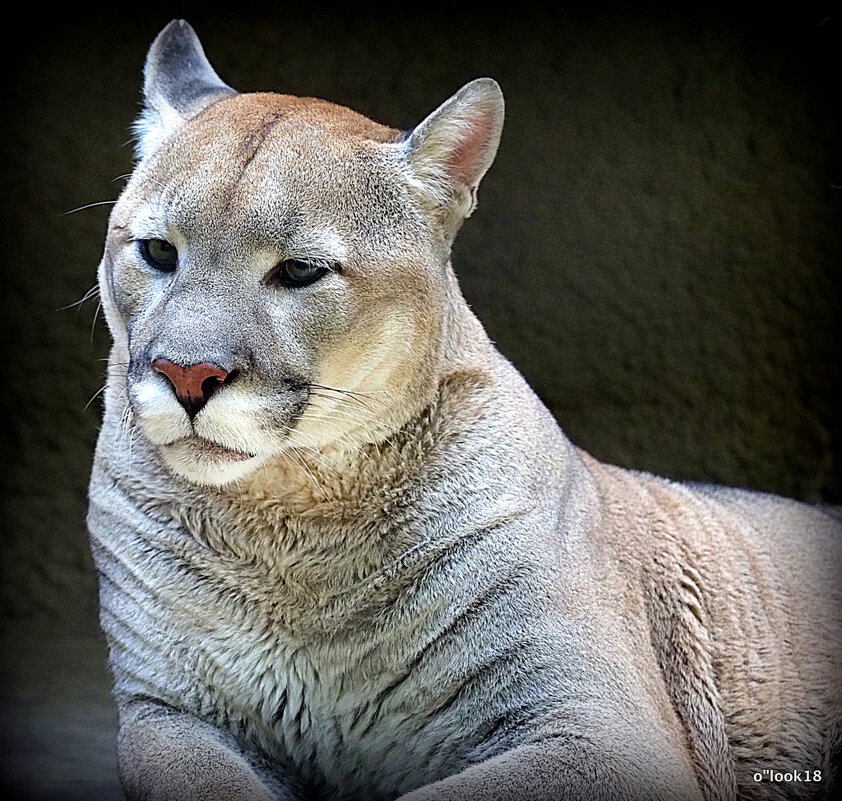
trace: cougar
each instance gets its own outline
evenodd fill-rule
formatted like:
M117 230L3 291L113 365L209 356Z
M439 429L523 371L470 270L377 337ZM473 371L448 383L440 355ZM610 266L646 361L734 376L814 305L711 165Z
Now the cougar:
M558 801L565 799L746 799L830 796L840 749L842 527L838 511L746 490L684 484L600 463L571 443L516 369L495 348L461 294L449 257L454 236L476 205L477 187L496 154L505 112L500 88L489 77L471 81L407 133L326 101L268 93L239 94L219 79L189 24L174 20L157 36L147 56L136 168L112 211L98 279L111 336L104 418L93 467L88 521L119 716L118 752L122 787L131 800Z

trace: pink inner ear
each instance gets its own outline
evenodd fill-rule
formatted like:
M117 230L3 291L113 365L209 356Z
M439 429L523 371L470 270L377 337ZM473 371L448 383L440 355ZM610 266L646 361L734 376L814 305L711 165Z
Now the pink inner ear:
M484 164L484 158L493 129L494 121L494 115L481 110L477 111L464 121L465 127L460 135L448 161L449 172L456 179L473 189L480 179Z

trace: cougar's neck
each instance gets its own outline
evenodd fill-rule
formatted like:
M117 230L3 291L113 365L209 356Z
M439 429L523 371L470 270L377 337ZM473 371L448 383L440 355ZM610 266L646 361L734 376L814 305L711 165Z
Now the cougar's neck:
M317 452L285 453L243 480L222 488L202 488L163 474L141 443L135 444L135 466L146 465L147 471L132 477L132 495L147 508L176 520L184 531L213 549L248 563L263 563L313 594L327 588L350 587L429 548L512 519L544 502L540 498L556 491L572 451L550 415L512 366L496 351L460 294L454 277L450 276L432 398L385 438L356 448L329 447Z
M482 325L469 307L463 296L452 267L449 263L445 274L446 283L439 374L442 377L461 371L483 370L488 368L496 353Z

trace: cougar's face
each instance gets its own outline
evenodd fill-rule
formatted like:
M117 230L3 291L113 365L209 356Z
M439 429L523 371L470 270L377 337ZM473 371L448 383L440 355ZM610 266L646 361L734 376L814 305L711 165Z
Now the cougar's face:
M272 95L243 95L220 100L183 128L140 165L112 214L102 278L110 319L126 332L128 401L141 430L175 472L198 482L221 484L245 474L290 446L316 449L334 441L352 442L375 438L426 396L441 318L440 265L436 264L424 218L395 159L394 132L331 104Z
M213 71L191 26L174 20L153 41L144 68L144 109L136 125L140 162L112 213L99 279L104 309L116 345L111 369L125 369L126 399L135 421L172 471L195 482L221 485L241 477L287 450L350 447L384 438L426 405L435 394L450 281L447 272L450 241L474 203L476 187L496 153L503 116L502 96L495 82L484 78L468 84L405 137L345 108L321 101L273 94L237 94Z

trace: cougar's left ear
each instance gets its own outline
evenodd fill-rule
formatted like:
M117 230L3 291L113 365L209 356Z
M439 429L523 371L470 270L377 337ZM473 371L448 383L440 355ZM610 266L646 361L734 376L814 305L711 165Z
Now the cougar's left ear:
M207 59L201 44L193 28L185 20L173 20L157 35L148 52L144 70L144 108L134 127L137 140L136 155L141 159L149 155L173 132L216 100L237 93L219 78Z
M499 145L504 119L504 100L499 85L492 78L479 78L467 84L416 127L405 141L400 144L415 178L422 189L445 213L445 223L454 230L475 209L477 187L493 161Z

